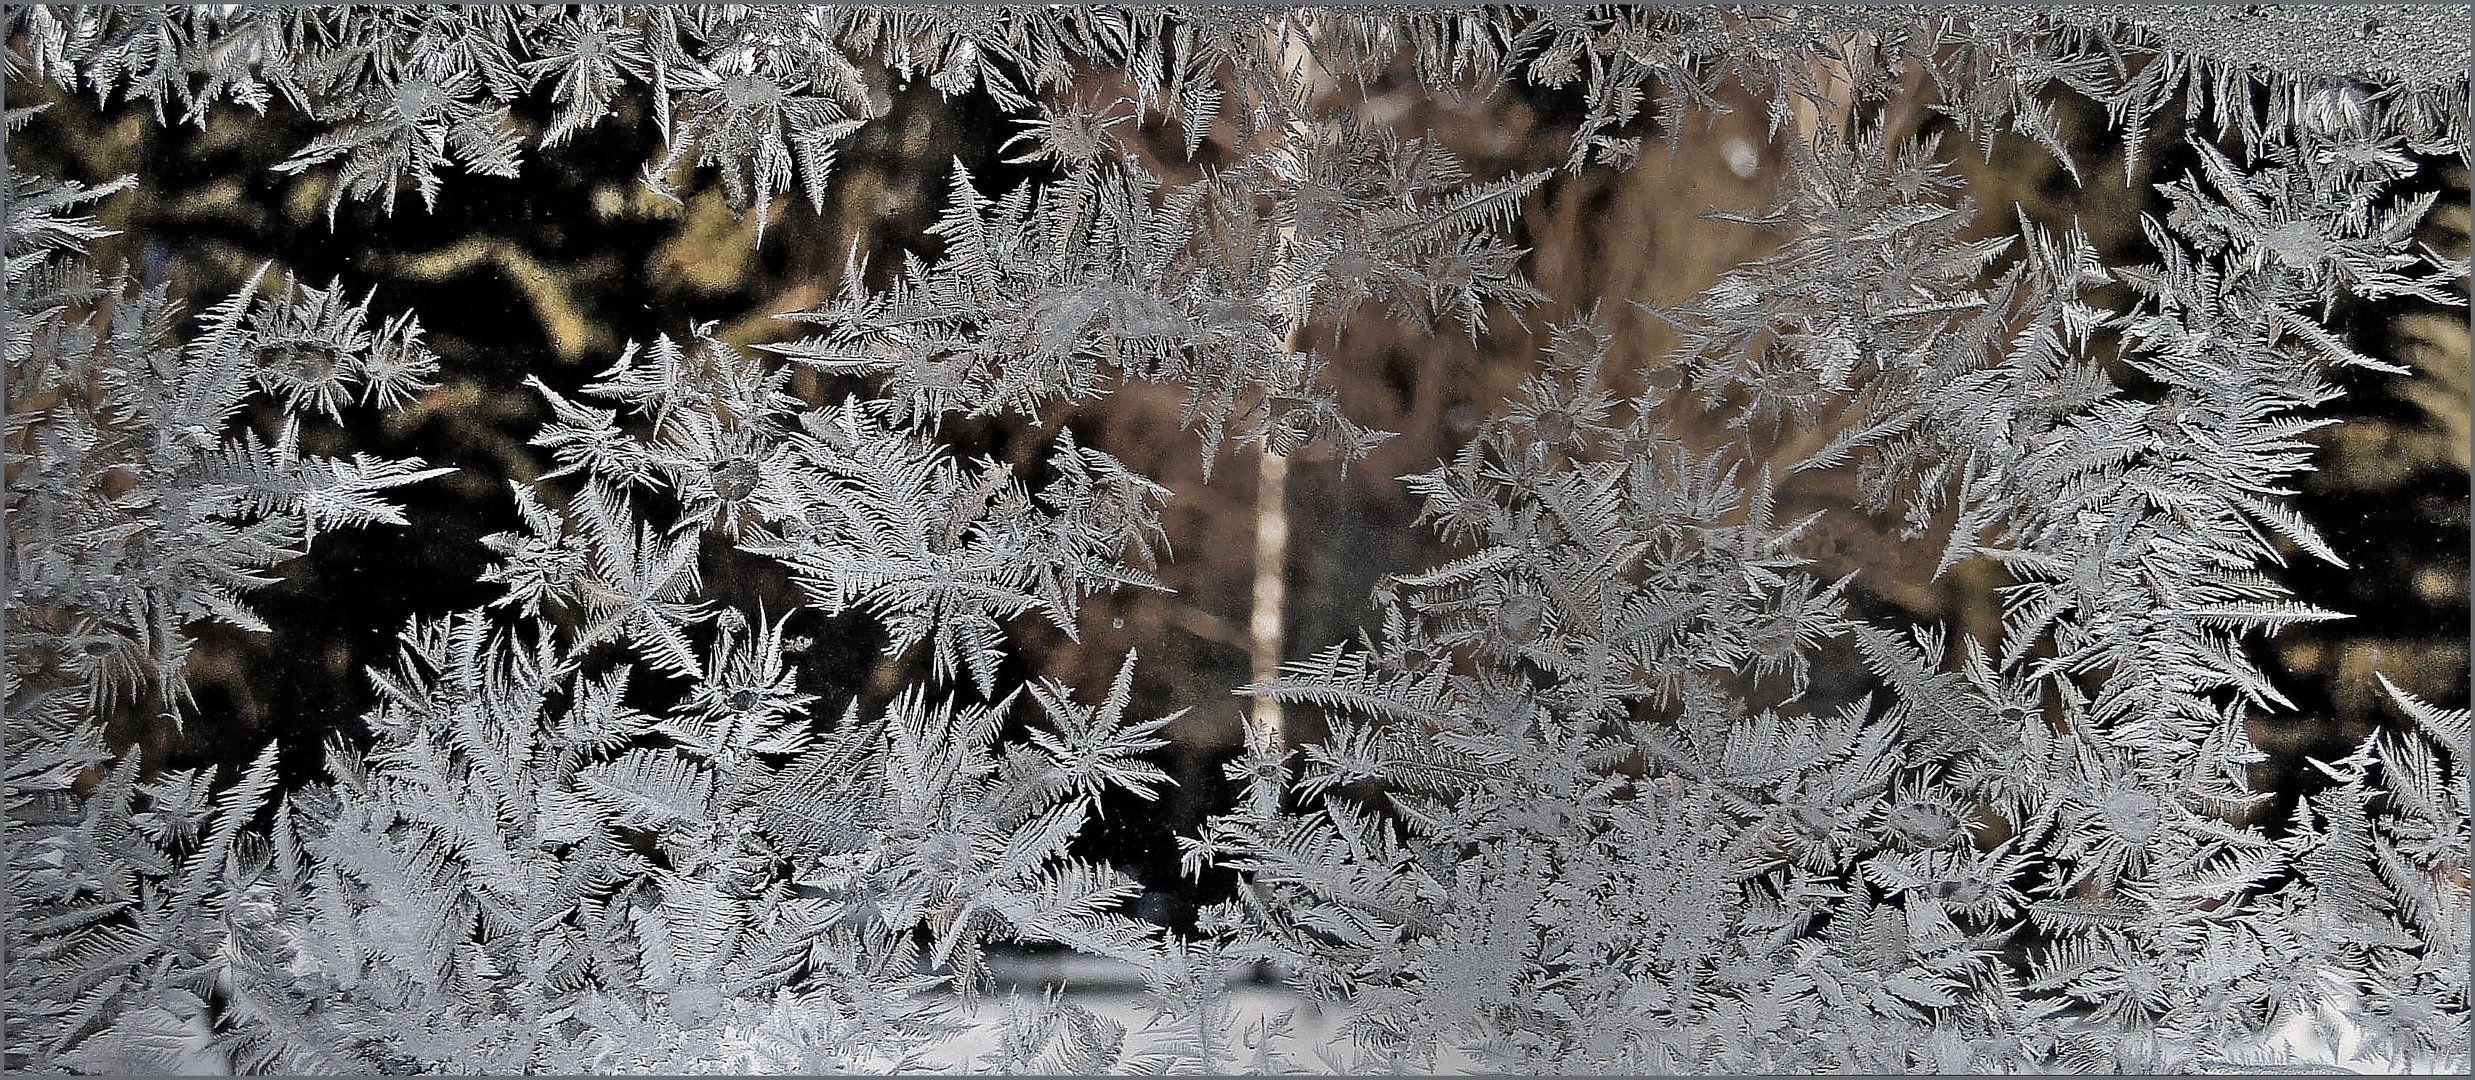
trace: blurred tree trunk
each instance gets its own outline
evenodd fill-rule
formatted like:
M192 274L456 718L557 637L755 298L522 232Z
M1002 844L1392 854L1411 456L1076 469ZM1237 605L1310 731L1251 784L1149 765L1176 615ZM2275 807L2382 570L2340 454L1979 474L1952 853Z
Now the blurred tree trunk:
M1254 512L1254 552L1252 612L1249 624L1249 644L1254 682L1263 683L1276 679L1285 653L1283 611L1287 590L1288 514L1286 504L1287 458L1266 448L1258 457L1258 476ZM1254 714L1278 731L1283 720L1280 705L1276 699L1261 698L1253 705Z

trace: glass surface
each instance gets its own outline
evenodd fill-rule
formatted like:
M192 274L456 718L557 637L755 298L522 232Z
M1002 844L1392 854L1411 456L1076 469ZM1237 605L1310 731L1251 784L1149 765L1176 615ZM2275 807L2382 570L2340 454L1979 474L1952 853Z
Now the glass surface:
M2464 6L1832 8L63 7L8 9L8 1067L92 1071L1505 1071L1590 1072L2461 1070L2467 1065L2468 93Z

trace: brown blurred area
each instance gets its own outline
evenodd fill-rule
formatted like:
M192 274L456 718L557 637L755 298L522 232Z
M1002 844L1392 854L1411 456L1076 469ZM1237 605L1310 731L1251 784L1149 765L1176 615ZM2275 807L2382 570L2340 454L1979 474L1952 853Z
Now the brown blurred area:
M1677 341L1669 327L1623 302L1678 303L1775 243L1757 229L1707 219L1707 211L1761 208L1784 178L1780 149L1757 102L1736 100L1731 114L1694 118L1667 146L1654 137L1634 168L1559 175L1534 196L1519 226L1532 281L1554 301L1515 318L1495 318L1479 339L1372 322L1319 329L1307 344L1332 356L1342 400L1361 423L1400 433L1360 463L1307 459L1288 465L1288 656L1350 639L1368 616L1367 593L1378 579L1457 555L1412 525L1418 504L1394 479L1445 459L1536 365L1551 325L1595 305L1617 335L1612 367L1630 381L1664 362ZM2258 779L2270 787L2292 784L2302 756L2335 757L2396 715L2373 679L2376 671L2431 701L2465 701L2468 683L2468 328L2465 311L2409 301L2341 305L2331 322L2358 350L2412 367L2413 376L2344 372L2338 424L2316 433L2323 449L2296 502L2350 564L2340 569L2297 558L2281 572L2306 601L2351 614L2347 621L2301 627L2255 644L2255 657L2298 708L2261 722L2254 735L2277 759ZM1245 546L1257 508L1244 469L1200 486L1190 447L1175 438L1175 394L1131 393L1112 401L1095 440L1178 491L1168 523L1180 560L1165 573L1177 595L1124 595L1092 613L1124 628L1051 655L1052 670L1091 681L1104 678L1119 649L1136 643L1165 660L1141 677L1163 707L1199 706L1180 733L1194 745L1234 740L1236 706L1211 707L1219 689L1244 683ZM2163 121L2149 131L2129 178L2124 147L2093 103L2055 94L2083 184L2028 138L2004 135L1987 150L1954 131L1914 91L1879 118L1891 131L1941 137L1941 156L1978 208L1974 235L2009 234L2021 214L2049 228L2083 228L2110 264L2150 260L2138 217L2166 211L2153 186L2196 166L2181 127ZM1856 572L1862 602L1885 617L1945 621L1989 641L1998 629L2000 573L1980 559L1933 576L1934 545L1901 539L1898 520L1857 510L1846 470L1787 471L1834 432L1817 427L1762 433L1780 477L1782 513L1826 512L1805 550L1825 578ZM1555 168L1564 157L1579 103L1536 91L1479 103L1440 103L1403 77L1357 106L1361 119L1439 138L1483 177ZM2436 189L2441 197L2418 238L2449 257L2468 253L2468 172L2460 161L2430 159L2398 196ZM1733 434L1683 414L1676 429L1708 446ZM2107 288L2095 298L2120 310L2132 302L2127 289Z
M742 344L797 336L772 314L808 306L838 286L847 252L863 250L879 283L906 250L934 256L926 232L959 159L992 191L1035 178L997 149L1014 130L986 100L887 86L894 108L842 154L823 213L783 198L760 242L753 217L733 213L710 178L681 175L679 204L646 194L634 175L660 144L641 97L557 155L535 155L519 180L451 177L435 211L408 199L391 218L358 206L326 219L324 179L269 171L313 130L301 118L223 110L201 131L12 80L10 102L51 105L9 144L12 167L92 182L131 172L141 181L102 210L120 235L98 246L97 262L163 278L201 307L272 258L315 285L339 277L353 294L376 287L379 310L417 310L446 366L440 388L397 416L354 415L307 435L312 452L414 454L464 470L413 497L413 528L329 536L260 600L273 634L210 631L196 658L199 716L177 732L137 726L118 733L166 765L244 760L270 736L313 742L351 726L368 697L360 669L387 660L404 619L484 602L479 537L514 524L505 484L545 468L527 439L543 417L525 374L571 390L614 360L625 343L711 319ZM1366 313L1345 327L1309 326L1299 344L1335 358L1330 374L1354 420L1398 435L1355 464L1309 453L1288 463L1273 506L1253 450L1227 449L1207 485L1201 446L1180 425L1177 387L1124 385L1096 407L950 427L957 450L1034 467L1060 426L1168 486L1166 592L1129 591L1087 603L1079 642L1029 618L1015 625L1016 674L1061 676L1095 692L1136 647L1138 711L1175 712L1171 823L1194 821L1219 803L1218 763L1235 747L1243 686L1262 668L1253 607L1263 573L1281 576L1280 652L1296 657L1355 636L1377 581L1453 555L1414 522L1419 504L1395 479L1445 459L1536 365L1550 324L1599 307L1617 340L1613 368L1633 380L1663 362L1674 334L1626 302L1678 303L1775 243L1757 229L1706 219L1708 210L1761 208L1782 180L1781 151L1761 107L1740 100L1735 110L1652 135L1636 167L1558 175L1535 194L1519 227L1530 279L1554 300L1540 310L1494 313L1475 341L1450 326L1431 334ZM2299 708L2256 733L2285 762L2263 779L2285 783L2297 754L2334 755L2392 716L2372 673L2443 704L2467 700L2469 341L2465 311L2402 302L2343 306L2335 320L2357 350L2412 366L2414 376L2351 375L2299 504L2352 566L2287 568L2301 598L2356 617L2289 631L2255 650ZM2006 136L1990 149L1947 133L1940 150L1977 202L1979 230L2008 231L2014 203L2034 221L2085 227L2109 261L2141 261L2137 214L2164 212L2150 185L2180 173L2182 131L2161 120L2132 182L2100 109L2060 97L2086 186L2073 184L2041 146ZM1830 511L1807 552L1827 577L1856 570L1868 610L1991 633L1998 580L1980 561L1934 579L1932 546L1899 540L1897 521L1852 510L1848 478L1819 470L1782 488L1783 511ZM1353 106L1363 121L1441 140L1482 179L1562 165L1581 109L1578 94L1520 89L1480 103L1436 101L1402 72ZM856 623L817 620L803 688L834 701L882 695L914 673ZM2468 174L2462 163L2433 161L2413 183L2443 192L2423 239L2460 259L2468 248ZM788 586L714 548L717 585L783 610ZM1157 172L1196 176L1173 130L1138 133ZM1797 459L1831 433L1809 428L1765 435L1778 461ZM1921 95L1888 111L1893 130L1940 131ZM1164 841L1118 815L1116 841L1165 858ZM1286 526L1275 565L1257 560L1257 534L1274 515ZM1210 133L1201 161L1239 152L1227 125ZM819 400L863 389L803 377L799 391Z

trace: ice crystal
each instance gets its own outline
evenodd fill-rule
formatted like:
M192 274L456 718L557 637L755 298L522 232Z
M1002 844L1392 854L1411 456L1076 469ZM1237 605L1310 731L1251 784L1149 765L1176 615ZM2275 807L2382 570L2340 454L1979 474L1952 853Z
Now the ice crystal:
M2407 370L2350 346L2331 313L2356 299L2462 304L2467 266L2415 241L2432 196L2399 193L2426 161L2468 153L2464 36L2423 7L2272 10L1585 8L20 6L7 14L10 75L199 126L235 105L315 128L271 167L321 178L328 217L348 201L411 216L467 175L519 176L646 96L660 146L642 176L661 195L705 176L762 224L794 190L821 209L838 149L884 115L893 82L993 102L1032 181L1002 192L956 163L926 249L797 313L804 337L751 349L707 325L630 346L580 391L532 379L547 470L508 489L518 527L487 537L498 598L407 624L356 738L338 735L315 782L278 783L286 745L235 774L148 768L106 734L131 716L180 723L199 627L266 628L250 597L328 531L406 525L391 492L444 474L419 460L305 451L303 426L416 401L439 370L415 318L374 313L387 281L310 285L268 266L192 317L157 275L91 265L95 204L118 191L10 167L8 383L8 1065L74 1071L880 1071L930 1067L994 988L992 947L1044 943L1135 965L1148 1016L1114 1019L1065 992L1012 1000L977 1068L1036 1073L1475 1068L1545 1072L2219 1070L2288 1065L2269 1038L2293 1021L2346 1027L2360 1061L2462 1070L2467 1056L2467 715L2388 686L2401 721L2336 762L2275 830L2254 820L2252 721L2292 708L2246 646L2332 612L2297 600L2278 568L2340 556L2290 500L2346 372ZM1377 319L1434 334L1552 322L1546 360L1448 459L1403 480L1453 559L1385 579L1366 634L1293 662L1248 692L1328 722L1305 744L1260 716L1228 769L1235 799L1182 842L1187 870L1235 873L1234 896L1177 933L1130 916L1136 883L1077 847L1109 800L1159 798L1165 718L1131 716L1133 657L1095 694L1007 666L1027 616L1073 636L1083 601L1158 583L1167 487L1061 431L1036 470L958 455L946 435L969 418L1041 418L1134 382L1173 386L1207 463L1233 443L1363 458L1385 435L1352 419L1306 331ZM1353 106L1386 78L1465 101L1541 87L1580 103L1562 172L1625 170L1703 116L1750 104L1787 169L1776 201L1711 215L1776 241L1683 304L1549 295L1527 277L1521 222L1553 172L1494 175ZM2133 146L2178 108L2187 122L2138 254L2109 261L2082 231L1978 199L1937 143L1888 123L1888 99L1921 85L1957 140L2023 138L2087 186L2056 102L2075 96ZM1825 572L1783 484L1834 472L1940 575L1975 566L2000 583L1993 634L1884 616L1850 598L1865 570ZM719 552L778 568L810 615L854 617L927 674L871 705L803 691L787 613L742 609L704 587ZM1242 1020L1229 981L1262 962L1341 1019L1329 1040L1288 1016ZM1677 348L1638 372L1611 359L1628 303L1668 322ZM1136 151L1143 132L1194 157L1176 170ZM1790 460L1767 453L1797 428L1828 435Z

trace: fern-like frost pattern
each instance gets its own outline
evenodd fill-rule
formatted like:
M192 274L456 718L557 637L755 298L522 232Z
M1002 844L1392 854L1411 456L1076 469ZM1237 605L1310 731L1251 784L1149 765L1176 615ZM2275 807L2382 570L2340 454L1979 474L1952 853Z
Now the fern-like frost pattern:
M2399 192L2468 145L2463 29L2411 8L2330 9L2272 35L2223 12L1694 8L198 7L21 5L7 13L11 74L192 125L234 108L298 116L317 130L271 168L325 179L326 204L418 215L469 176L510 177L564 152L641 94L660 138L642 178L657 197L710 181L762 230L791 198L824 209L838 150L889 113L888 79L993 102L1032 181L1003 191L954 162L927 245L785 317L797 334L751 347L706 324L631 345L579 389L533 380L542 470L507 487L516 527L487 537L489 602L415 617L369 680L365 735L266 748L236 773L143 768L129 725L183 723L200 634L267 630L251 599L330 532L407 526L399 490L445 477L422 460L305 450L303 431L419 401L441 374L418 319L378 307L386 282L306 282L271 264L193 312L159 272L94 266L98 207L137 180L87 185L11 167L6 241L8 1066L86 1072L1293 1072L2235 1071L2306 1066L2294 1029L2376 1069L2464 1070L2468 1041L2467 715L2380 680L2397 720L2338 761L2270 828L2252 725L2294 708L2248 648L2285 627L2346 616L2297 600L2281 568L2344 559L2292 502L2347 377L2413 372L2353 348L2334 313L2365 299L2463 306L2468 267L2417 238L2435 196ZM953 429L996 416L1039 424L1135 383L1171 388L1206 472L1234 451L1364 458L1389 435L1353 419L1330 376L1339 332L1369 320L1476 340L1493 325L1545 328L1533 374L1431 469L1400 478L1450 559L1384 579L1359 639L1310 652L1243 693L1323 720L1320 738L1249 717L1223 806L1180 843L1186 872L1236 881L1186 932L1134 918L1140 884L1079 846L1109 806L1163 799L1169 718L1134 714L1134 655L1104 688L1078 688L1008 665L1037 622L1073 638L1093 596L1160 588L1169 488L1057 426L1037 470L958 453ZM1522 216L1557 177L1633 168L1699 117L1751 105L1785 165L1773 202L1709 215L1766 245L1689 300L1554 296L1528 278ZM2189 131L2136 257L2109 261L2079 227L1980 202L1937 141L1893 130L1881 105L1908 85L1982 155L2015 136L2090 186L2053 101L2077 94L2132 146L2178 108ZM1938 577L1974 568L2000 584L1992 634L1880 615L1782 491L1833 475ZM1556 169L1496 176L1355 106L1384 78L1476 100L1520 84L1573 94L1582 112ZM802 690L793 617L866 632L923 674L867 703ZM1126 964L1144 987L1130 1014L1062 988L1002 998L991 956L1027 944ZM784 574L804 612L741 608L705 586L724 555ZM1244 974L1271 970L1329 1020L1239 1009ZM1619 359L1632 315L1663 321L1677 345L1645 367ZM1772 454L1787 428L1828 432L1810 452Z

